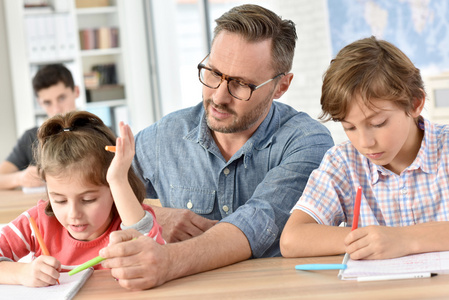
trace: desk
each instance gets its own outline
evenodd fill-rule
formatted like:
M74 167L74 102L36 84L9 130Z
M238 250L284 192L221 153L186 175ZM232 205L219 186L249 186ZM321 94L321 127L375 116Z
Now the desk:
M327 257L286 259L288 258L274 258L256 259L245 261L226 267L174 280L163 285L149 290L141 291L129 291L121 287L111 276L109 270L95 270L92 276L73 299L78 300L125 299L264 299L322 299L341 300L355 299L359 300L372 299L449 299L449 275L440 275L431 278L372 282L342 281L337 278L338 271L334 270L318 271L295 271L294 266L298 264L311 263L341 263L343 256L331 256Z
M44 193L33 193L27 194L23 192L19 189L14 190L0 190L0 223L8 223L14 219L18 216L23 212L32 207L36 205L39 199L47 199L47 195Z

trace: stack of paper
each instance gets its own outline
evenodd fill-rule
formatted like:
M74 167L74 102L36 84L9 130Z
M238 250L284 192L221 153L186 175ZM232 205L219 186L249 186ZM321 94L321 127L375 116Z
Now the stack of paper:
M0 291L1 299L30 299L37 300L64 299L71 300L81 288L94 271L90 268L71 276L66 273L61 273L59 278L60 284L46 287L28 287L20 285L0 285Z
M381 260L351 260L347 254L343 262L347 264L347 268L339 272L339 278L343 280L355 280L359 277L385 275L405 274L422 272L439 273L449 273L449 251L443 252L435 252L412 255L398 258Z

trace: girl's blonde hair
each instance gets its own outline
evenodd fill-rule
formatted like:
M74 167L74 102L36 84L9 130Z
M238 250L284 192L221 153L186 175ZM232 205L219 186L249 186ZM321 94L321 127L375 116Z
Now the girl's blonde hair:
M105 145L115 145L116 137L112 131L103 122L100 118L93 114L85 111L75 111L62 115L57 115L49 119L42 124L38 131L38 145L34 152L37 165L38 171L42 179L45 180L47 175L56 176L70 176L71 171L81 172L86 181L99 186L109 186L106 177L107 171L115 154L105 150ZM128 179L133 190L138 200L142 203L145 196L145 189L143 184L130 167L128 174ZM45 211L49 215L54 215L49 203Z

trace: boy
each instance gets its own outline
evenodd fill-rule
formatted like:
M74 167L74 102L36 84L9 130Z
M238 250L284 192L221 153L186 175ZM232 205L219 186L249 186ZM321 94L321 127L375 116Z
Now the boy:
M357 41L343 48L332 62L324 77L321 98L322 111L321 119L341 122L349 140L330 149L325 155L319 168L312 172L304 192L295 206L281 236L281 250L284 257L320 256L340 254L346 252L354 259L388 259L418 253L449 250L449 242L447 238L449 213L449 127L432 123L420 116L425 103L425 92L420 72L403 52L390 43L372 37ZM354 200L359 186L363 189L358 230L351 231L351 227L337 227L343 222L352 225Z
M61 64L46 65L38 71L32 81L34 91L36 95L38 103L44 110L49 118L57 114L62 114L76 109L75 101L79 94L79 87L74 85L74 81L71 73L66 67ZM36 187L44 184L38 176L33 157L32 146L37 139L37 134L38 126L26 131L19 140L7 158L0 165L0 189L12 189L18 187Z

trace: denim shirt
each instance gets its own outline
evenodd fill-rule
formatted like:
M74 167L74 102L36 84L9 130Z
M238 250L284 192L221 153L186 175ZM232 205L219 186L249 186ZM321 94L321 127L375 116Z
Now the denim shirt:
M311 172L318 167L325 152L334 144L329 132L323 125L309 117L306 113L298 112L287 105L274 101L267 116L248 141L227 162L223 157L208 128L202 102L194 107L181 110L170 114L140 132L136 136L136 154L132 165L145 184L148 198L159 198L164 207L189 209L203 217L233 224L243 232L249 241L253 257L268 257L280 255L279 241L282 230L289 216L289 212L301 195Z

